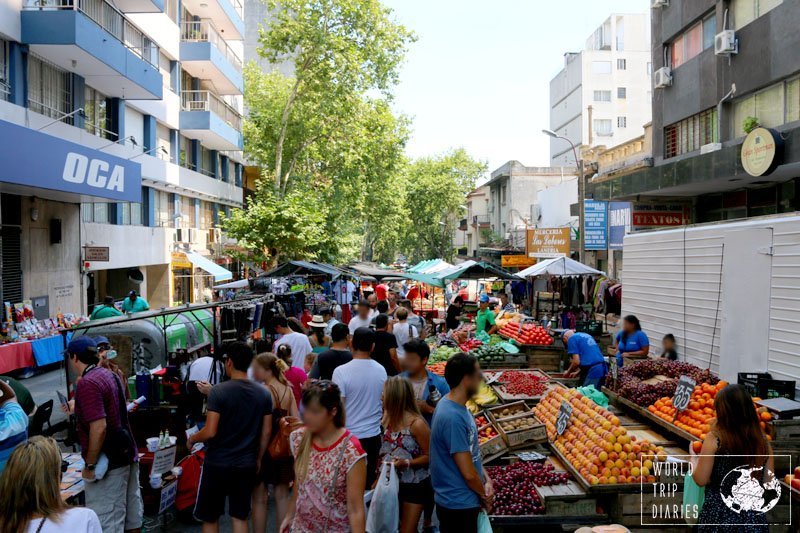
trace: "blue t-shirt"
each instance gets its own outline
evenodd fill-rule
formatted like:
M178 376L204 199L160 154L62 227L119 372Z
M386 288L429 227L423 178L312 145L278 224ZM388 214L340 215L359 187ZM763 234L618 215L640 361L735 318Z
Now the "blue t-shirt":
M473 417L466 408L446 398L442 398L435 409L430 441L430 474L435 496L435 503L449 509L468 509L480 507L480 497L468 487L452 455L461 452L470 452L476 470L483 480L481 456L477 434L477 428Z
M649 345L649 340L646 334L642 331L636 331L633 333L628 335L624 341L623 338L623 332L621 331L617 333L616 339L618 346L616 357L620 368L623 366L623 359L621 354L624 353L638 351Z
M571 355L576 353L580 358L580 366L585 367L595 365L605 360L596 342L592 336L586 333L577 332L572 335L569 340L567 346L567 353Z

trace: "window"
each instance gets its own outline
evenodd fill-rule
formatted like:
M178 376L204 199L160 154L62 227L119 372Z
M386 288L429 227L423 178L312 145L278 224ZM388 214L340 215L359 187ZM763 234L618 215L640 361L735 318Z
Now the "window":
M100 92L86 85L85 88L85 97L84 110L85 114L84 129L90 133L97 136L112 140L116 139L118 135L108 129L107 104L107 97Z
M105 203L98 203L93 203L93 222L98 223L110 223L109 204Z
M0 38L0 100L7 100L10 95L10 85L8 81L9 77L8 74L8 42Z
M716 16L713 12L712 14L703 20L703 49L707 49L714 46L714 42L717 32L716 20Z
M756 117L761 124L767 127L774 127L800 119L799 109L800 105L800 97L798 93L800 81L796 78L789 81L775 84L747 97L736 100L733 105L733 138L744 136L743 123L749 117Z
M652 71L653 73L652 66L652 62L647 62L646 65L646 70L647 76L652 76Z
M502 185L501 190L501 205L505 205L506 204L507 192L507 185Z
M214 177L213 155L212 151L202 146L201 147L201 163L200 161L201 169L198 170L203 174Z
M626 116L621 116L617 117L617 127L620 128L626 128L627 124L627 121Z
M165 8L164 10L167 15L173 22L178 23L178 8L179 0L166 0L165 4Z
M592 73L595 74L611 74L612 70L610 61L593 61L591 65Z
M716 33L716 20L715 15L713 13L694 25L668 45L672 68L677 68L686 62L700 54L703 50L714 47L714 40Z
M169 217L170 207L169 194L163 191L155 190L154 193L154 213L155 225L160 227L169 225Z
M142 225L143 216L142 215L142 203L129 202L130 210L130 225Z
M184 216L183 218L185 227L196 228L198 227L197 221L195 201L193 198L183 197L182 200L182 212Z
M738 30L783 3L783 0L731 0L730 6L733 16L734 29Z
M32 111L57 119L73 112L72 97L72 78L69 72L63 70L31 53L28 62L28 106ZM69 116L64 121L69 124L73 124L73 117Z
M213 204L209 202L205 201L201 201L201 205L200 208L201 212L200 229L209 229L213 227Z
M611 102L611 90L595 90L594 93L594 102Z
M617 18L616 30L617 32L615 42L617 52L618 51L624 50L625 33L624 28L624 20L621 16Z
M626 59L617 59L617 70L626 70Z
M627 95L627 92L626 87L618 87L617 90L617 98L620 99L626 99Z
M719 137L717 129L717 115L716 108L712 108L666 127L664 138L665 145L664 152L664 158L669 158L698 150L704 145L718 141Z
M601 136L609 136L613 135L612 126L612 121L609 119L594 119L594 128L596 135Z
M191 148L191 140L181 134L179 137L180 148L179 157L180 158L179 165L189 169L195 169L192 163Z
M703 51L703 36L702 23L698 23L691 27L684 37L685 51L685 60L695 57Z

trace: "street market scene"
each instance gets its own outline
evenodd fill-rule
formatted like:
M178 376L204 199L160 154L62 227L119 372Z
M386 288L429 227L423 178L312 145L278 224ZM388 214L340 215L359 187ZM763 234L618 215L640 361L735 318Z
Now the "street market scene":
M555 5L509 0L0 0L0 533L234 533L797 532L800 526L800 143L800 1L781 0L564 0Z

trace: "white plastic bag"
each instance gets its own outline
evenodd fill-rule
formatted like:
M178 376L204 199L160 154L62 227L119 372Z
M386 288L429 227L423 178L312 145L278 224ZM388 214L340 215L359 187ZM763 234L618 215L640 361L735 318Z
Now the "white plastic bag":
M400 507L399 502L399 480L393 463L383 463L380 475L373 493L366 520L366 532L371 533L397 533L399 526Z

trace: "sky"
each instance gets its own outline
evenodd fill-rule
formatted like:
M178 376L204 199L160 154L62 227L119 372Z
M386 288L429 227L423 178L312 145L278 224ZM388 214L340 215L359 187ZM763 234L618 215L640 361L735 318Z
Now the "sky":
M396 19L414 32L419 39L411 45L400 74L400 82L394 92L396 110L413 118L412 135L406 151L412 157L431 155L462 146L474 157L488 162L489 173L512 158L530 166L549 166L549 140L540 130L549 127L549 81L563 68L563 53L583 49L586 40L611 13L644 13L648 11L651 0L406 0L381 0L393 10Z

